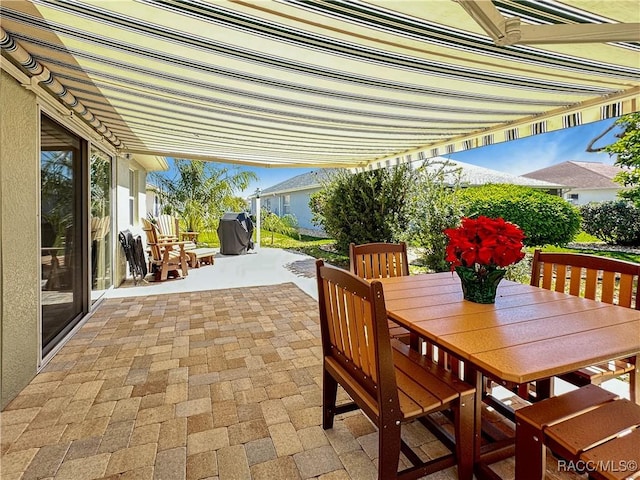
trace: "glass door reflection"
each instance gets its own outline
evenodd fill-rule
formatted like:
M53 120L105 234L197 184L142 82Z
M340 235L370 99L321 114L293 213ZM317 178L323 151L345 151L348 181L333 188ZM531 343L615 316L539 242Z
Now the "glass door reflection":
M96 302L112 284L112 239L111 216L112 165L111 158L98 149L92 148L90 155L90 185L91 203L90 207L91 243L91 301Z
M42 115L41 128L41 271L42 310L42 342L43 356L51 350L73 327L81 317L83 312L83 297L86 291L83 269L83 258L87 248L83 248L82 219L82 152L81 139L46 117Z

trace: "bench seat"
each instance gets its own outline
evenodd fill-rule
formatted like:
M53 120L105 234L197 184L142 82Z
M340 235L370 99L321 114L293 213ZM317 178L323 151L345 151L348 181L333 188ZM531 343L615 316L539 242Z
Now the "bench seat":
M189 266L193 268L199 268L201 264L213 264L216 251L214 248L202 247L184 251L188 257Z

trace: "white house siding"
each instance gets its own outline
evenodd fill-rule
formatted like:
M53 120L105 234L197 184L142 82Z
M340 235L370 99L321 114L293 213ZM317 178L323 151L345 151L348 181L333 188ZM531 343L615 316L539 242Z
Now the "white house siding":
M147 209L146 188L147 172L134 160L123 157L118 157L116 164L116 196L115 200L116 208L116 237L118 232L125 230L129 230L135 235L140 235L144 241L145 235L142 229L140 218L146 216ZM126 260L123 251L118 241L116 250L114 266L114 285L119 286L125 279L127 274L126 267ZM135 201L133 219L130 219L129 201L130 195L130 170L136 171L134 189L137 193L137 197Z
M317 188L308 189L280 194L267 194L261 196L261 208L264 208L280 216L285 215L285 196L289 195L290 199L289 212L296 217L299 227L306 230L319 230L319 227L312 223L312 213L309 204L311 194L321 190L318 186ZM251 200L251 213L255 214L255 199Z
M617 200L618 196L617 195L620 189L572 189L564 192L564 197L565 199L575 205L584 205L591 202L599 202ZM578 195L577 200L571 195Z
M309 206L310 196L314 193L320 190L320 188L313 189L291 193L291 200L290 205L291 213L297 218L299 228L314 230L320 228L311 222L312 217L312 213Z

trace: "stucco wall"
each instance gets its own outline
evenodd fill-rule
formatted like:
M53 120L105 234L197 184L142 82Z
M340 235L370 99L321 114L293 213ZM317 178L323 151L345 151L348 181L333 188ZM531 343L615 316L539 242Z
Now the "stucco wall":
M38 157L38 109L34 95L20 86L11 76L2 71L0 81L0 103L2 107L0 115L0 231L0 275L1 293L0 342L1 346L0 385L0 408L4 408L36 374L39 355L38 329L40 285L39 281L38 222L39 172Z

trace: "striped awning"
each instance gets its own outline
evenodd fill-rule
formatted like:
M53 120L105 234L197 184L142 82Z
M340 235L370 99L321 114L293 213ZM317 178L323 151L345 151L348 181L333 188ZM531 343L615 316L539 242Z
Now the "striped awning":
M314 0L215 0L2 0L0 42L4 57L80 116L122 153L145 154L269 166L366 167L445 154L608 118L640 109L640 28L640 11L637 0L492 1L402 0L338 1ZM505 42L482 17L488 6L497 25L503 17L521 19L505 23L507 37L522 26L522 44L496 45ZM617 24L622 32L609 43L591 40L589 27ZM561 37L541 28L562 26ZM547 32L560 43L543 43Z

